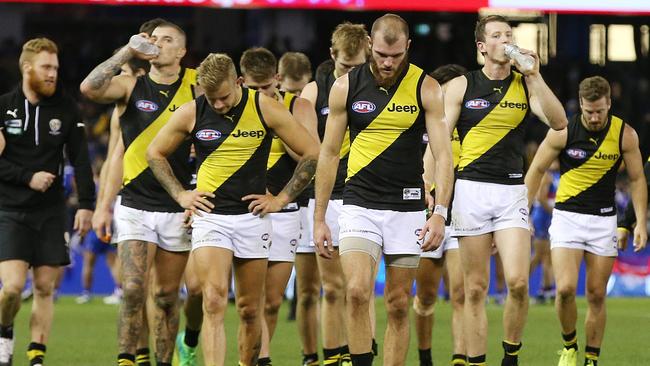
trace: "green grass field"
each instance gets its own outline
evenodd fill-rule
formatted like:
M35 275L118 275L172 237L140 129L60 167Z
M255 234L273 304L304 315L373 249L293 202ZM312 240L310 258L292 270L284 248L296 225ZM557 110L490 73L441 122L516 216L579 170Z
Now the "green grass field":
M56 304L56 313L46 359L47 366L96 365L114 365L116 358L116 325L117 307L102 304L100 298L95 298L90 304L76 305L72 297L62 297ZM650 365L650 358L648 354L650 327L650 298L638 299L613 298L608 300L608 326L599 365L634 366ZM561 348L560 332L553 307L549 305L531 305L523 343L524 347L520 358L522 366L548 366L557 364L556 352ZM277 330L272 343L272 358L276 366L299 366L301 359L301 348L295 323L286 321L288 304L284 303ZM433 347L434 365L445 365L449 363L451 352L450 319L450 306L444 302L437 305ZM493 305L488 305L488 316L490 324L488 362L492 365L500 365L501 349L501 308ZM24 303L15 325L16 343L14 365L21 366L27 364L25 353L28 340L28 326L31 303ZM237 320L235 310L233 306L228 309L227 321L228 346L227 365L237 365L236 338ZM381 346L386 322L382 298L377 299L379 340ZM585 301L579 299L579 325L578 330L581 353L584 346L584 334L582 324L585 314ZM407 365L417 365L417 348L412 327ZM381 365L381 350L380 357L374 364Z

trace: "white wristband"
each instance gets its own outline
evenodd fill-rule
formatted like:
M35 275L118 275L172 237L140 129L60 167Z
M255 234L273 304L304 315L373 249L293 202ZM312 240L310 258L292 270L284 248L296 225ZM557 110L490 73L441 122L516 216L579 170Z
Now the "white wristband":
M440 215L445 221L447 220L448 212L448 208L444 206L440 205L435 205L432 214Z

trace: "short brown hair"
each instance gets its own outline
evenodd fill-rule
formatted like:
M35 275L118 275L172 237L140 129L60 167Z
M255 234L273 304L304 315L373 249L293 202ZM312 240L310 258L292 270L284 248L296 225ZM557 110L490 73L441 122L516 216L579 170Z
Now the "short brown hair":
M35 56L41 52L45 51L51 53L58 54L58 48L56 44L51 40L47 38L36 38L28 41L22 46L22 51L19 58L19 65L22 69L23 64L26 62L31 62Z
M401 17L395 14L388 13L377 19L373 24L371 30L371 37L374 41L375 34L381 30L383 34L383 40L389 45L394 44L403 33L407 40L409 39L409 27L407 22Z
M338 25L332 33L331 43L332 52L336 58L340 52L347 56L352 57L357 55L362 49L368 54L368 34L363 24L353 24L349 22L345 22Z
M580 99L585 99L586 101L593 102L598 100L604 97L609 101L611 97L611 91L609 82L604 78L600 76L592 76L594 77L589 77L581 81L579 85L579 95Z
M240 67L242 75L251 77L254 81L259 82L267 80L275 75L277 71L277 60L274 54L266 48L260 47L256 47L245 50L240 59Z
M485 42L485 28L488 23L496 22L509 24L508 20L504 17L500 15L490 15L480 19L476 24L475 31L475 42Z
M141 33L146 33L150 36L154 30L160 25L164 23L169 23L168 21L162 18L155 18L147 21L143 23L142 24L139 29L140 34Z
M311 79L312 73L312 69L311 62L305 54L298 52L286 52L281 57L278 64L278 72L281 78L288 78L295 81L301 80L305 77Z
M439 67L432 71L429 75L437 81L441 85L442 85L455 78L459 76L463 75L467 73L467 69L461 65L453 64L448 64Z
M237 76L233 60L228 55L221 53L210 53L201 63L197 69L197 76L198 84L205 90L211 89L212 90L219 88L226 80L236 80Z

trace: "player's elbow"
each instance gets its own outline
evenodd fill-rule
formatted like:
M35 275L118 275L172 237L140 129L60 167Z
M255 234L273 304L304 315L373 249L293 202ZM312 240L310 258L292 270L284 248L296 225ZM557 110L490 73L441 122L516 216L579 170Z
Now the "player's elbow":
M551 119L550 122L550 127L555 130L558 131L564 129L568 124L568 120L565 115L562 114L556 118Z
M157 160L161 158L164 158L163 154L160 152L154 144L152 144L147 148L146 155L147 162L151 163L153 161Z
M98 97L95 89L91 87L90 83L86 78L80 85L80 90L81 94L85 96L87 98L93 101L97 99L98 99Z

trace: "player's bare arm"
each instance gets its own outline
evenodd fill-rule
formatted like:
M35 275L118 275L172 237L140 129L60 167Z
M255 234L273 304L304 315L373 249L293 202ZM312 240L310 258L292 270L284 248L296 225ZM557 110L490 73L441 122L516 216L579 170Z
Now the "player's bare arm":
M445 119L444 103L442 90L437 81L427 75L423 82L421 91L422 103L424 110L426 127L429 138L429 147L435 160L434 181L436 185L435 199L436 205L448 207L451 195L453 180L453 164L449 129ZM434 209L434 214L428 220L419 237L424 240L427 231L429 234L422 246L423 251L433 250L439 246L444 236L444 229L446 217L436 214Z
M459 76L449 81L446 85L444 96L444 105L445 117L448 125L450 137L455 128L458 120L459 119L462 106L462 102L467 86L467 80L465 76Z
M195 124L196 105L196 101L191 101L184 104L174 113L152 141L147 150L147 160L150 168L158 180L168 193L178 202L180 206L191 211L196 214L201 215L199 211L210 212L215 206L204 197L214 197L214 194L210 192L186 191L173 172L169 163L167 157L177 150L184 140L188 138Z
M568 125L568 120L562 104L548 86L539 71L539 56L534 52L527 50L522 50L522 53L528 54L536 59L535 67L529 72L525 72L525 81L529 91L530 96L529 98L531 110L539 119L550 127L555 130L560 130L564 128Z
M329 99L330 111L327 120L325 133L321 147L316 174L315 195L314 230L314 243L320 255L326 258L331 258L331 253L334 249L332 243L331 234L325 222L325 215L334 185L339 161L339 155L348 124L346 106L346 102L349 86L348 75L346 74L335 81L330 92ZM328 250L325 250L324 245L326 241Z
M647 186L646 179L643 168L642 158L639 149L639 141L638 136L632 127L626 124L623 136L622 149L625 165L629 180L631 196L637 223L645 223L647 220ZM634 250L639 251L645 248L647 240L647 230L646 225L640 224L636 224L634 231Z
M567 136L567 131L566 128L559 131L553 130L554 129L549 130L546 137L542 142L537 152L525 177L525 182L528 192L528 202L529 210L534 200L536 192L538 192L542 178L552 163L559 155L562 149L566 146Z
M314 107L310 101L301 97L295 99L292 115L293 114L295 120L305 128L309 134L313 137L317 144L321 143L318 137L317 124L317 116ZM300 155L296 153L283 141L283 143L288 153L294 160L299 161Z
M280 193L276 196L268 195L249 195L242 198L244 200L252 200L248 208L255 214L263 214L277 211L296 198L307 186L315 174L319 151L317 139L300 123L299 123L283 105L271 98L260 95L260 108L267 124L274 131L287 147L300 156L295 170L291 178Z

